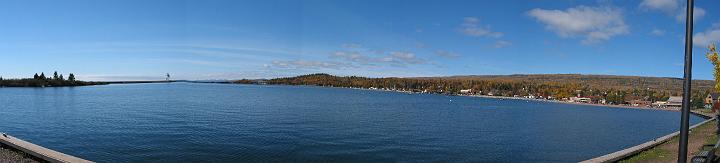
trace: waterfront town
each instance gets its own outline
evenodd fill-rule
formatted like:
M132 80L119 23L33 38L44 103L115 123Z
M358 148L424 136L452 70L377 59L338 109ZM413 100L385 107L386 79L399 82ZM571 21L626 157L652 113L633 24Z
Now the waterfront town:
M349 76L336 76L322 73L264 80L239 80L232 83L242 84L303 85L387 91L415 94L435 94L465 96L509 99L532 100L578 104L582 104L670 110L679 110L682 104L682 94L677 87L665 87L671 84L655 84L659 83L675 83L679 81L673 78L651 77L617 76L570 74L511 75L477 76L449 77L407 78L373 78ZM713 103L718 102L719 94L711 91L713 81L699 80L694 82L697 89L692 92L691 105L693 109L710 109Z
M720 161L720 57L715 46L720 40L720 1L664 0L533 1L529 0L372 1L314 0L278 1L256 0L167 0L39 1L5 0L0 7L2 15L0 74L0 100L3 120L0 124L0 162L45 162L80 163L103 162L544 162L621 163L649 162L708 163Z
M583 104L609 105L635 107L671 110L679 110L682 105L682 96L670 96L667 100L661 101L655 101L632 99L625 100L625 103L613 103L603 98L595 96L581 96L579 93L577 96L565 98L556 98L552 96L530 95L523 96L517 95L509 96L498 96L491 92L485 94L481 91L475 92L471 89L462 89L458 95L461 96L482 97L491 98L517 99L524 100L535 100L553 102L574 103ZM702 101L703 107L697 107L693 109L711 109L713 103L719 102L720 93L711 93ZM391 91L409 93L431 93L427 91L415 92L389 88L380 88L370 87L369 90L376 90Z

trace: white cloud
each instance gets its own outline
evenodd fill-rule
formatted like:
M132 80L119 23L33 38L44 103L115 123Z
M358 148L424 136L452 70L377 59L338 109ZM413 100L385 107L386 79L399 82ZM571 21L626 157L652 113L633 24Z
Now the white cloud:
M658 29L654 29L649 33L656 36L664 36L666 32L665 30Z
M425 63L425 60L420 58L417 58L415 54L410 52L391 52L390 55L393 60L401 61L402 62L412 64L421 64Z
M698 7L694 7L693 20L695 22L699 20L703 17L705 16L706 12L703 8ZM679 12L675 17L677 22L685 22L686 16L686 10L684 7L683 9L679 11Z
M449 58L456 58L460 56L459 54L448 51L442 50L436 50L434 54L442 57Z
M643 0L640 5L640 7L646 10L658 10L663 12L669 16L673 16L676 20L676 21L681 23L685 21L686 15L686 10L687 6L682 4L683 0ZM706 11L702 8L698 7L694 7L694 11L693 18L694 22L699 20L706 15Z
M629 33L629 27L625 24L622 12L618 9L610 7L599 7L577 6L579 7L570 8L566 10L548 10L536 8L528 12L530 16L535 18L540 22L545 24L547 30L553 31L561 37L570 38L581 36L585 38L581 43L590 44L608 40L615 36Z
M652 10L660 10L665 12L669 14L671 14L675 13L679 6L679 1L677 0L643 0L640 5L641 8Z
M503 36L503 32L496 32L491 30L489 26L482 26L480 25L480 21L478 18L472 17L466 17L463 22L461 26L460 32L468 36L479 37L491 37L498 38Z
M494 48L501 48L506 47L512 45L512 43L507 41L499 40L501 41L496 41L493 45Z
M388 64L394 66L405 66L408 64L422 64L426 63L425 59L419 58L413 53L409 52L405 52L395 51L387 53L383 52L375 52L378 54L371 55L362 52L352 51L338 51L330 54L330 59L339 59L345 62L349 65L356 65L358 64L363 65L378 66L382 66L382 64Z
M693 42L695 46L703 47L707 47L709 44L714 43L718 43L719 40L720 42L720 24L719 26L717 22L713 27L712 27L703 32L700 32L693 35Z
M342 69L347 68L350 66L348 65L337 62L329 61L320 61L298 60L292 60L288 61L274 60L276 61L272 61L272 67L290 69Z
M405 67L409 65L421 65L429 63L426 59L417 56L415 53L403 51L391 51L387 52L380 50L376 50L364 48L359 44L343 44L342 46L345 50L336 51L329 54L327 59L323 60L275 60L268 64L264 65L265 68L273 68L299 70L319 70L323 69L342 70L348 69L361 70L368 68L377 68L389 66L396 67Z
M357 62L365 64L373 62L375 62L373 58L372 58L367 55L357 52L350 52L342 51L338 51L333 53L329 56L332 58L339 59L341 59L352 62Z

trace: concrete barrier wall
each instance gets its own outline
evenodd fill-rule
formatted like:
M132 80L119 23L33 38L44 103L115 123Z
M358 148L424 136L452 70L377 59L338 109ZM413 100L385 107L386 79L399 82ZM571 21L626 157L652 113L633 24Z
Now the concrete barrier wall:
M582 163L586 163L615 162L620 160L634 155L651 148L661 144L668 141L675 136L679 135L679 131L672 133L655 139L635 146L605 155L588 160L582 161ZM690 130L691 129L709 122L716 120L714 118L707 120L695 125L691 126Z
M65 154L33 144L29 142L13 137L9 135L4 134L0 136L0 143L31 155L43 160L53 163L90 163L93 162L79 158Z
M705 113L697 111L693 111L695 110L691 111L691 114L693 114L697 116L701 117L705 119L710 119L715 118L716 114L715 116L714 113Z

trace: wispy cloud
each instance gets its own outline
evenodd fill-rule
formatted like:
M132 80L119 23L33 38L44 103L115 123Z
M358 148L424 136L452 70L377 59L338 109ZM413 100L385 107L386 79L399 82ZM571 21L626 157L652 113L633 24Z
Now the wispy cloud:
M650 33L651 35L658 36L664 36L666 32L665 30L657 29L653 29Z
M276 68L291 69L345 69L351 67L350 65L344 64L338 62L330 61L321 61L301 60L276 60L272 61L272 65L270 67Z
M264 48L246 47L241 45L237 45L231 44L230 45L220 44L208 43L210 44L189 44L169 45L172 46L188 49L203 50L221 52L237 53L246 52L259 53L257 52L268 54L296 54L301 53L297 51L287 50L281 50L278 48Z
M578 7L569 8L565 10L549 10L536 8L529 11L528 15L536 19L545 25L546 29L554 32L561 37L570 38L579 36L584 37L583 44L591 44L609 40L613 37L629 33L629 27L625 24L623 15L620 9L608 6L597 7L577 6Z
M196 66L220 67L223 68L238 68L243 67L243 65L238 63L223 61L216 60L196 59L173 58L154 58L152 59L147 59L147 61L157 62L164 63L179 65Z
M414 53L409 51L403 51L399 50L395 51L390 51L367 48L360 44L352 43L343 44L340 50L332 52L324 59L311 59L289 60L274 60L265 67L276 68L307 70L327 69L340 70L351 69L354 71L364 71L374 69L393 67L407 67L411 65L424 65L430 63L425 59L418 56Z
M346 43L342 45L344 48L361 48L362 46L362 45L355 43Z
M382 64L391 64L397 66L404 66L407 64L424 64L425 60L417 57L414 53L408 52L395 51L386 53L382 52L375 52L380 54L369 55L369 52L345 51L337 51L330 54L330 59L338 59L341 61L348 62L348 64L354 64L380 66L384 66Z
M681 5L683 1L681 0L643 0L639 6L643 9L647 11L654 11L652 10L660 11L664 13L669 16L671 16L675 18L677 22L681 23L685 21L686 15L686 10L687 6ZM706 15L706 11L702 8L698 7L694 7L694 11L693 18L694 22L699 20Z
M434 53L435 55L447 58L456 58L460 56L459 54L453 52L442 50L436 50Z
M391 58L390 59L399 61L403 63L412 64L423 64L427 62L424 59L416 57L417 56L413 53L409 52L403 52L397 51L395 52L391 52L390 54Z
M694 7L693 17L693 21L697 21L704 17L706 15L706 11L702 8L698 7ZM679 12L675 17L677 22L681 23L685 22L686 17L686 10L684 7L683 9L679 11Z
M501 32L492 31L490 26L488 25L482 26L479 19L474 17L464 17L463 22L459 31L463 34L468 36L477 37L489 37L498 38L503 36L503 33Z
M195 43L189 42L94 42L90 43L54 44L42 44L26 45L27 48L33 48L50 49L46 51L55 53L76 54L109 55L131 55L154 56L159 56L171 54L188 54L200 56L220 58L238 58L251 59L261 57L295 55L303 55L301 52L271 47L265 48L251 47L240 44L232 44L216 42Z
M512 45L512 43L507 41L499 40L500 41L496 41L493 45L494 48L502 48Z
M385 61L381 58L375 58L371 57L368 55L363 53L352 51L337 51L330 54L330 58L335 59L340 59L345 61L350 62L365 64L370 64L378 62L383 62Z
M679 4L678 0L644 0L640 3L640 7L647 10L659 10L665 12L669 14L674 14L677 10L679 8Z

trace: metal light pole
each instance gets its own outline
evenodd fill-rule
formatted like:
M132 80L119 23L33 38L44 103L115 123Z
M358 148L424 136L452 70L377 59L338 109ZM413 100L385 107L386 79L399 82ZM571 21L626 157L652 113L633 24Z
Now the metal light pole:
M678 159L678 163L687 163L688 146L689 126L689 122L691 90L692 56L692 50L693 16L693 12L694 4L693 0L687 0L686 19L685 54L684 79L683 86L683 94L681 120L680 137Z

